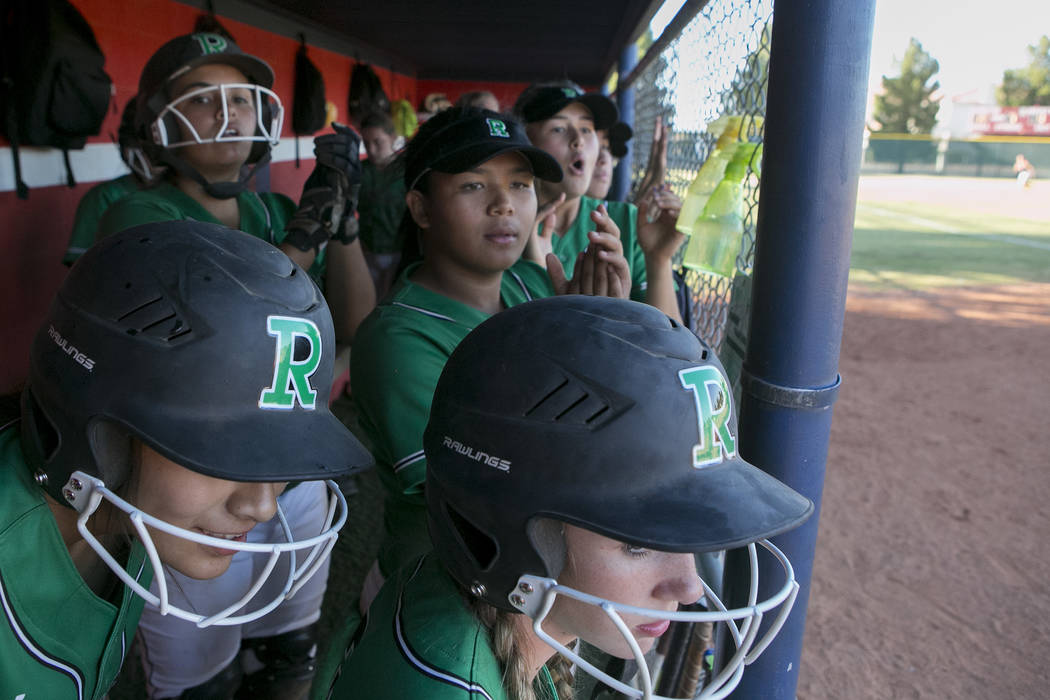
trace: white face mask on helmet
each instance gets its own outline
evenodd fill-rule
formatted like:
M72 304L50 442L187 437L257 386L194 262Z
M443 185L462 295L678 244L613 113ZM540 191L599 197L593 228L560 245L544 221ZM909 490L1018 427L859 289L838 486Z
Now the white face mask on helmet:
M150 125L154 143L164 148L175 148L198 144L245 141L266 142L273 148L279 143L283 122L284 110L279 96L268 88L253 83L226 83L217 85L206 86L183 94L165 106ZM202 136L185 113L192 101L212 96L217 99L222 110L222 121L214 136L208 137ZM252 108L255 114L254 131L249 134L229 134L231 101L238 90L248 91L251 95Z
M290 527L278 502L277 515L285 538L284 542L239 542L213 537L178 527L143 512L108 489L102 480L77 470L73 473L63 490L66 501L78 511L77 528L88 544L121 581L135 593L160 610L162 615L171 615L191 622L202 628L214 625L240 625L260 618L294 595L317 571L329 555L347 516L347 505L344 497L333 481L325 481L329 493L326 517L319 534L294 542ZM221 611L207 616L177 607L169 603L166 577L162 575L164 562L159 557L148 528L154 528L173 536L211 547L268 556L267 562L250 587L241 598ZM104 500L127 515L154 569L159 594L153 594L132 577L88 529L88 521ZM267 601L252 601L283 557L288 563L286 580L278 595ZM238 615L234 614L250 602L255 602L253 611Z
M728 610L712 588L701 578L706 606L713 609L702 612L675 612L624 605L558 584L555 579L526 575L521 577L515 591L508 596L510 604L533 619L533 630L537 636L580 669L627 697L649 700L672 700L653 693L653 676L640 646L621 616L625 614L649 619L703 623L724 623L736 650L696 697L702 700L719 700L729 694L738 684L744 672L744 666L753 662L766 648L780 630L792 608L799 589L791 564L783 553L767 539L747 545L751 574L747 606ZM617 628L630 649L638 668L635 686L614 678L580 656L577 652L554 639L542 626L559 595L599 607ZM758 601L758 552L756 544L769 552L783 568L786 577L783 585L766 600ZM761 640L755 643L764 616L779 607L776 618Z

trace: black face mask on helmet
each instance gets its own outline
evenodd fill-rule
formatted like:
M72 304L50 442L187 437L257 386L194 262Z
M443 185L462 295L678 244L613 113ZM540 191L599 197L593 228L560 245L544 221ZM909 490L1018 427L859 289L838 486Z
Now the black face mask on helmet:
M430 535L436 552L454 579L475 596L496 607L530 616L537 635L587 672L632 697L652 697L651 679L638 645L629 632L623 636L643 672L642 689L630 688L606 676L548 635L541 626L558 595L601 607L614 623L623 615L724 623L738 650L714 680L709 693L730 692L746 662L757 656L784 622L798 589L788 560L767 538L800 525L813 511L812 502L742 459L739 453L731 388L717 356L692 333L652 307L634 302L585 296L563 296L523 304L494 315L471 332L452 353L437 385L423 442L427 461L426 495ZM768 599L737 610L726 610L715 593L721 582L702 585L709 611L700 613L639 609L557 584L566 550L542 523L567 523L642 549L695 554L747 546L755 568L759 549L775 557L785 572L784 581ZM777 609L777 621L762 639L756 637L762 614ZM757 595L757 567L752 592Z

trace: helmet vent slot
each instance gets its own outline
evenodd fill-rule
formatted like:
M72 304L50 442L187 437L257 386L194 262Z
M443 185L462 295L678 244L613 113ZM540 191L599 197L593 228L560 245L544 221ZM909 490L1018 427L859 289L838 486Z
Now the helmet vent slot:
M495 559L498 551L495 541L470 522L454 508L446 503L446 510L465 548L473 559L476 566L483 570L488 569Z
M142 333L169 342L174 340L191 332L191 328L177 313L174 307L163 297L157 297L136 307L122 315L116 320L126 325L126 332L130 335L136 335Z
M555 388L547 393L524 413L525 417L553 422L583 425L590 425L609 410L609 403L578 381L564 379Z

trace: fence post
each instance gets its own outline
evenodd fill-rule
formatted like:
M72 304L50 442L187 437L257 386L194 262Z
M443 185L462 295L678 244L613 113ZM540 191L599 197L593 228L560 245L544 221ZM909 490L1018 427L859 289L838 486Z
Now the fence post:
M614 169L611 187L608 199L612 201L623 201L627 199L631 183L632 162L634 150L632 140L627 142L627 152ZM620 120L626 123L633 128L634 108L634 91L631 86L623 90L617 90L616 97L619 110ZM621 52L618 67L618 76L627 76L637 63L637 47L633 42L626 45Z
M816 514L801 527L774 539L791 560L801 589L792 614L773 643L746 672L732 698L795 698L817 531L833 402L838 388L838 366L860 162L875 0L776 0L772 32L764 154L754 270L750 335L742 377L743 391L739 429L742 456L815 501ZM736 549L727 560L727 590L731 608L743 604L748 580L741 578ZM782 580L777 563L762 559L760 600L769 595Z

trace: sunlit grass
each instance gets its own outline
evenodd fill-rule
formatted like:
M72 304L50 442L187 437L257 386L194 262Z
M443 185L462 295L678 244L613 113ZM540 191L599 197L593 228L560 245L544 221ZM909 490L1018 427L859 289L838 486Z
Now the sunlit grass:
M898 201L862 201L857 206L850 275L850 284L919 288L953 285L985 285L1024 282L1050 282L1050 220L1044 220L974 212L963 207L934 202Z

